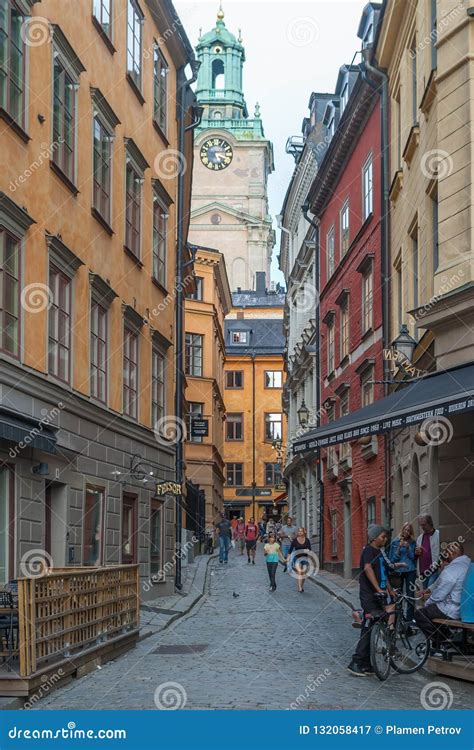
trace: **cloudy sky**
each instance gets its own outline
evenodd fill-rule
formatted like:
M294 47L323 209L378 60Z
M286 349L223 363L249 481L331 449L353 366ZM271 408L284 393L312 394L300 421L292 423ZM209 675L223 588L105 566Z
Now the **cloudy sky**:
M244 91L250 116L253 114L255 103L259 101L266 136L274 143L275 170L269 181L270 212L274 217L280 211L294 165L293 159L284 152L288 136L301 134L302 119L309 113L307 108L311 91L334 91L339 66L352 61L354 53L361 48L357 30L362 10L366 3L361 0L256 0L223 0L226 27L236 35L241 28L246 54L244 73ZM219 4L218 0L201 0L194 2L175 0L175 5L193 46L197 43L200 28L205 32L214 27ZM282 281L276 258L279 246L278 232L272 267L272 279Z

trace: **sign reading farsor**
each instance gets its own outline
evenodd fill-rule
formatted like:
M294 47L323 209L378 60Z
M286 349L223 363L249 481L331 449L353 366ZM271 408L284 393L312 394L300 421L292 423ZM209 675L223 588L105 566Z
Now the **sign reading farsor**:
M156 496L161 496L167 494L171 494L176 496L182 494L182 488L181 484L175 482L167 481L165 482L157 483L156 488Z

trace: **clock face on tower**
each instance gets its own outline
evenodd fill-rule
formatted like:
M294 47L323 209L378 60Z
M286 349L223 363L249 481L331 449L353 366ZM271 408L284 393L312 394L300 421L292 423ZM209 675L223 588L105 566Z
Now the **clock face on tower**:
M225 139L218 137L213 137L206 140L201 147L200 156L202 163L210 170L216 171L225 169L229 166L233 158L233 151L231 146Z

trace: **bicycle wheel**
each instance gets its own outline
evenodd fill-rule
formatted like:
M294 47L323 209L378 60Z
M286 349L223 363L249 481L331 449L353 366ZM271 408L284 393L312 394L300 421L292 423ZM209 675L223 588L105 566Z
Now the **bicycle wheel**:
M371 664L379 680L384 681L388 678L390 671L390 648L391 634L385 621L379 621L372 626L370 638L370 656Z
M419 670L425 663L429 654L429 641L423 633L417 626L407 622L402 616L397 622L390 657L391 666L399 673L404 674L410 674Z

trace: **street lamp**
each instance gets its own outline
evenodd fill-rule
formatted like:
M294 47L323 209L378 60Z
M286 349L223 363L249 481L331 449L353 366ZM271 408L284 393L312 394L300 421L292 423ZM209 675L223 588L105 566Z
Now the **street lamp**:
M309 410L307 407L303 398L301 405L297 412L299 423L301 427L306 427L308 423L309 417Z
M407 326L403 323L400 328L400 332L397 338L392 343L393 348L411 362L415 348L417 344L416 340L409 334Z

